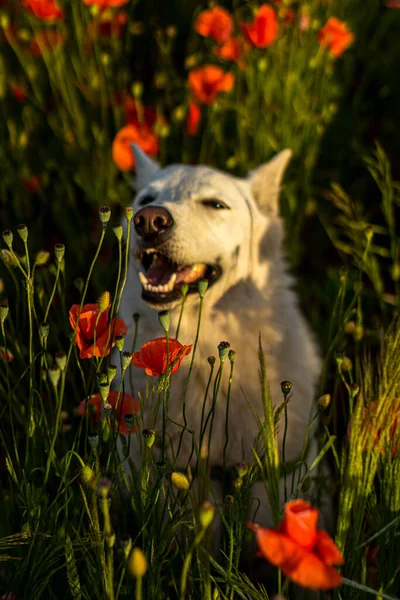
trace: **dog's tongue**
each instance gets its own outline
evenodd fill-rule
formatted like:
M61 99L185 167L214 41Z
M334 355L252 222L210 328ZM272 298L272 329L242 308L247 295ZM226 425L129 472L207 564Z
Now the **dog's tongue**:
M146 278L151 285L157 286L167 284L174 272L177 274L175 285L183 281L190 283L204 276L207 268L207 266L203 264L197 264L190 266L181 266L174 269L173 265L165 258L160 256L153 260L152 264L146 272Z

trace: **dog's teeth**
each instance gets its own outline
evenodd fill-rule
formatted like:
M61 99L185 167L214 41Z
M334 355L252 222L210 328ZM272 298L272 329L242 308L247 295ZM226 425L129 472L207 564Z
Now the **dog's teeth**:
M177 273L174 272L171 276L169 280L165 286L165 287L169 288L165 291L172 291L173 287L174 287L177 276Z
M148 281L144 274L141 272L139 272L139 279L143 287L147 287L146 286L148 283Z
M157 250L153 248L149 248L144 251L147 254L155 253L156 251Z

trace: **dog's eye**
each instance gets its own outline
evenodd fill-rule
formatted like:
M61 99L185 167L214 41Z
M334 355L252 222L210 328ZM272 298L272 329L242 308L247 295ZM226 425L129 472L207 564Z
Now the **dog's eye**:
M202 201L202 205L211 208L219 210L224 209L229 209L229 207L221 201L216 199L208 199Z
M154 197L150 195L145 195L139 200L139 204L140 206L144 206L150 203L154 200Z

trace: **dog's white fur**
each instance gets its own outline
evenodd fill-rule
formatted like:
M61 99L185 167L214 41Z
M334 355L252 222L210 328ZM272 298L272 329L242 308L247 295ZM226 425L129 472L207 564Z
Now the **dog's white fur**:
M289 150L284 150L244 180L205 166L189 166L177 165L161 168L135 147L134 151L137 173L136 183L138 193L133 205L138 211L140 199L151 194L155 200L149 205L167 208L176 223L168 248L169 256L179 264L207 263L220 265L223 275L206 293L195 364L189 389L186 413L189 427L195 431L198 440L201 410L209 371L207 356L218 356L217 347L221 341L228 341L236 353L229 419L229 444L226 457L228 465L250 460L258 427L246 404L241 387L258 416L263 419L257 355L260 331L266 359L267 374L273 401L277 405L282 402L281 382L286 379L293 383L292 396L288 405L289 414L286 447L286 460L293 461L300 455L312 408L316 383L320 370L320 359L311 333L299 309L283 254L283 226L278 214L278 202L281 179L291 154ZM141 299L142 289L134 256L139 239L133 230L131 253L127 283L122 300L120 314L128 326L125 348L131 349L134 334L133 313L140 313L137 349L145 342L163 335L156 310L150 307ZM228 360L216 408L210 455L211 464L221 465L225 440L225 418L229 365ZM181 423L184 385L191 355L185 358L179 371L173 375L169 414L174 421ZM187 298L178 339L185 344L193 344L197 327L199 299L196 293ZM174 337L180 308L179 304L158 308L169 308L171 315L170 336ZM216 210L200 203L205 199L217 199L229 206L231 210ZM181 465L185 463L191 447L191 436L184 434ZM134 386L143 390L143 371L134 368ZM169 424L169 433L176 442L181 430ZM281 425L277 441L281 447L283 429Z

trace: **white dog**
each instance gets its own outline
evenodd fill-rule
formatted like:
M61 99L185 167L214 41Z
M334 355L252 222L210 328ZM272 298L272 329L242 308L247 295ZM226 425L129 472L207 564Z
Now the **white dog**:
M229 415L229 443L226 454L226 465L252 460L252 448L259 429L243 397L242 388L253 409L262 421L263 417L257 358L259 332L266 358L267 375L274 405L282 403L281 381L288 380L294 385L288 407L289 416L286 444L286 460L293 461L300 455L312 408L316 383L320 370L320 360L310 331L300 311L286 266L282 249L283 227L278 212L280 182L292 152L284 150L245 179L239 179L209 167L176 165L163 168L149 158L136 146L132 145L136 166L137 195L134 201L134 222L128 278L121 305L120 315L129 326L125 347L131 349L134 334L133 313L140 315L137 351L145 342L164 335L158 319L158 311L169 310L171 317L170 337L174 337L181 304L180 286L183 281L190 284L179 335L182 344L193 344L196 333L199 306L198 279L207 278L209 285L205 298L196 358L189 389L186 411L188 427L195 431L198 440L204 394L210 370L206 357L218 356L217 347L221 341L228 341L236 354ZM229 365L227 361L216 406L209 463L221 466L225 441L226 403ZM178 372L173 375L169 414L174 421L181 424L184 387L191 355L184 359ZM192 443L189 433L183 436L181 465L188 458ZM133 368L134 385L143 391L143 371ZM181 429L170 423L168 429L173 441L178 441ZM277 441L281 447L283 429L281 425Z

